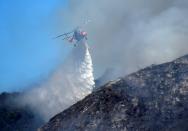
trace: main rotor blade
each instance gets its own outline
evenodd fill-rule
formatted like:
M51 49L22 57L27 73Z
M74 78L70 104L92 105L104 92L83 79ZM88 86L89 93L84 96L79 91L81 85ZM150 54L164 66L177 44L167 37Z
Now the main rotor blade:
M72 37L73 36L69 36L62 39L63 40L64 40Z
M71 34L73 31L66 33L60 35L56 37L55 38L55 39L61 37L65 35Z

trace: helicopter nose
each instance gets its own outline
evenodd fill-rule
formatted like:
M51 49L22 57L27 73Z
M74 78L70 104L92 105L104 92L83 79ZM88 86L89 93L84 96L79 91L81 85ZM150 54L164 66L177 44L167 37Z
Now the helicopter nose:
M87 32L81 32L81 35L86 36L87 34Z

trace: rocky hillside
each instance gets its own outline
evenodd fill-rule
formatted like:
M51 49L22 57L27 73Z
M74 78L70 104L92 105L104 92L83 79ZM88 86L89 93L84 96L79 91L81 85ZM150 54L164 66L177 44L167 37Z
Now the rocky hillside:
M171 62L159 65L153 65L118 80L109 82L98 90L94 92L81 101L72 106L66 110L53 117L49 122L39 129L41 131L160 131L188 131L188 125L187 123L188 119L188 55L175 60Z
M25 105L21 105L17 99L21 94L22 93L4 93L0 94L0 131L36 131L37 129L43 122L29 107Z

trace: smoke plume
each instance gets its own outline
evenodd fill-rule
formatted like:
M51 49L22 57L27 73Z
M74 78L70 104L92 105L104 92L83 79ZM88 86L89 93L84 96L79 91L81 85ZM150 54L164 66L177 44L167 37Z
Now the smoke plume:
M47 120L70 106L76 102L80 100L90 93L93 89L94 85L93 70L91 57L89 52L87 43L84 40L77 43L77 45L72 51L67 59L61 67L56 71L54 73L50 79L39 87L34 88L27 92L25 94L23 98L24 103L29 104L43 119L47 121Z
M62 24L64 23L68 23L72 26L83 25L84 20L88 19L92 21L83 27L88 31L88 38L91 43L91 48L93 59L95 74L95 76L100 76L106 69L113 68L113 70L116 70L116 76L124 75L135 71L146 66L153 64L158 64L169 61L180 56L188 53L188 1L184 0L92 0L80 0L78 1L74 0L70 0L70 4L68 9L64 10L58 10L58 15L57 19L59 22L58 28L63 31Z
M58 32L66 31L65 26L68 30L67 24L71 27L82 26L88 33L88 39L90 43L91 50L94 66L95 77L100 77L108 68L113 70L112 76L106 78L111 79L128 74L146 66L153 64L158 64L169 61L175 58L188 53L188 0L92 0L70 0L69 8L63 9L59 9L56 16ZM79 46L74 49L64 65L57 70L47 83L38 88L34 89L25 96L25 100L30 102L33 107L38 110L42 116L44 116L46 120L55 114L59 112L81 99L92 91L92 87L94 84L92 71L93 71L91 59L87 46ZM84 26L84 20L90 20L91 22Z

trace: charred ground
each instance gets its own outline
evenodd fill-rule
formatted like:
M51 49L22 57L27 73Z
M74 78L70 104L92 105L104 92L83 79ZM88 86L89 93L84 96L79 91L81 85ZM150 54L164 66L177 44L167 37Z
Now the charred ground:
M156 131L160 130L171 131L184 131L188 130L188 124L187 126L188 116L188 55L180 58L174 61L159 65L153 65L115 81L112 81L103 86L99 89L91 94L81 101L72 106L68 109L60 113L54 117L46 124L38 130L43 131L74 131L72 130L81 131L102 131L106 130L111 131L127 131L125 130L132 131L138 130L151 131L149 130Z

